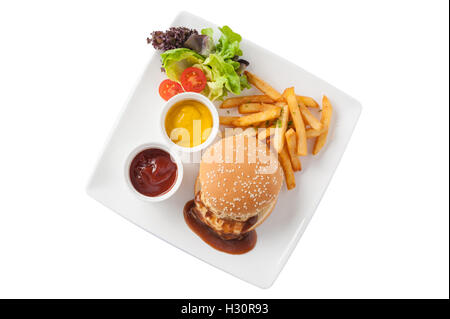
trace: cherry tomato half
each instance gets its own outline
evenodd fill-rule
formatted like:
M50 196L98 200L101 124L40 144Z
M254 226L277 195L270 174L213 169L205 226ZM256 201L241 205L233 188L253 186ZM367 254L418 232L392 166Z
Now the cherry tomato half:
M159 87L159 93L162 98L167 101L168 100L175 95L176 95L183 92L184 91L180 84L176 82L169 79L165 79L167 80L162 81Z
M200 92L205 88L207 80L205 75L201 69L194 67L189 67L182 72L180 79L180 81L183 87L186 91L195 92L199 93Z

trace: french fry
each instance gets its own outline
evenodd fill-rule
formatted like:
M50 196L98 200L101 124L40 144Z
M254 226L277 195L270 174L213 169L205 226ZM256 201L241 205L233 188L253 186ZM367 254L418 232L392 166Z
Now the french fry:
M305 105L306 106L312 108L319 108L319 105L313 98L305 96L301 96L297 95L296 97L298 102L300 101L304 103Z
M234 121L240 118L237 116L219 116L219 123L222 125L234 125L233 122Z
M244 73L247 77L248 81L261 91L263 93L271 98L271 99L276 101L281 99L282 97L280 93L263 80L258 77L255 75L247 71L244 71Z
M325 132L325 129L323 127L319 130L315 130L311 128L310 129L306 129L306 133L307 139L309 139L317 137L321 135L321 134Z
M303 102L304 101L298 101L297 99L301 113L302 116L305 123L305 124L309 124L312 128L316 130L320 130L322 128L322 124L321 123L311 112L305 105Z
M299 157L296 153L296 143L297 145L295 131L291 128L285 133L286 143L287 149L289 154L292 165L294 171L300 171L301 169L301 163L299 159Z
M280 107L284 107L282 106L286 105L288 104L284 101L278 101L273 104Z
M283 94L288 104L290 113L292 118L295 129L297 136L297 155L303 156L307 156L307 143L305 126L302 118L293 87L292 87L285 90Z
M279 107L273 104L259 103L244 103L246 104L241 104L238 108L239 113L244 114L254 113L268 110L274 108L275 108Z
M243 126L250 126L265 121L274 119L280 116L281 109L279 108L275 108L261 112L250 114L245 116L239 117L233 121L232 122L233 125L242 127Z
M246 96L234 97L226 99L220 106L220 108L230 108L238 106L245 103L272 103L275 101L266 95L249 95L251 96Z
M322 105L321 120L320 120L324 130L324 132L319 135L316 140L315 144L313 148L313 155L315 155L319 153L319 152L325 144L327 139L328 131L331 120L332 114L332 107L330 102L328 98L325 95L323 96Z
M246 103L239 105L238 110L240 114L247 114L254 113L262 111L261 103Z
M284 135L286 131L289 117L289 110L288 105L284 102L281 112L280 118L277 120L275 130L274 143L274 147L277 152L280 153L284 146L284 143L285 139Z
M295 188L296 184L295 182L295 178L293 169L289 156L288 152L285 146L278 155L279 161L281 165L284 172L286 183L287 189L289 190Z
M263 140L275 134L275 125L271 125L263 130L260 130L258 134L258 138L259 140Z

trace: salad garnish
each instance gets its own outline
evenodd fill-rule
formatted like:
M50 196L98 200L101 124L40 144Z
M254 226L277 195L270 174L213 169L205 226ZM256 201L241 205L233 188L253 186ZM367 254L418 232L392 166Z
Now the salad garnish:
M216 44L214 41L212 28L205 28L200 31L179 27L171 28L165 32L158 31L153 32L147 42L152 44L155 49L162 51L161 56L162 64L168 78L173 81L180 83L186 91L200 92L213 101L224 98L230 92L237 95L250 86L246 76L243 72L250 62L240 58L243 54L240 45L242 37L226 25L220 29L221 35ZM198 86L194 87L181 76L187 68L195 68L195 72L189 78L199 82ZM203 77L207 80L202 88Z

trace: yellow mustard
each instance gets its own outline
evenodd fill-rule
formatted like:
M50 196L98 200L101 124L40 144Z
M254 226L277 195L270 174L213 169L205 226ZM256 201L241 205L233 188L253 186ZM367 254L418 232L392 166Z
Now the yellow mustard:
M184 100L177 103L170 108L165 118L165 131L173 142L183 147L194 147L201 144L207 140L211 132L213 121L211 113L205 105L195 100Z

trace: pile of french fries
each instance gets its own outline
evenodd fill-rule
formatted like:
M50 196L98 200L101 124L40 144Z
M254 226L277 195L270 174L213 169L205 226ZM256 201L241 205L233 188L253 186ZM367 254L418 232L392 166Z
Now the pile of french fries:
M248 81L264 94L229 98L220 105L221 109L237 108L241 116L220 116L220 124L243 128L259 128L256 133L259 140L265 140L269 143L271 137L281 165L284 172L287 188L292 190L296 185L294 172L302 169L300 157L308 155L307 139L315 138L312 154L316 156L326 143L332 112L332 107L328 98L323 96L321 110L318 103L311 97L296 95L293 87L288 88L281 94L266 82L252 73L245 71ZM322 114L318 120L309 109L317 109Z

